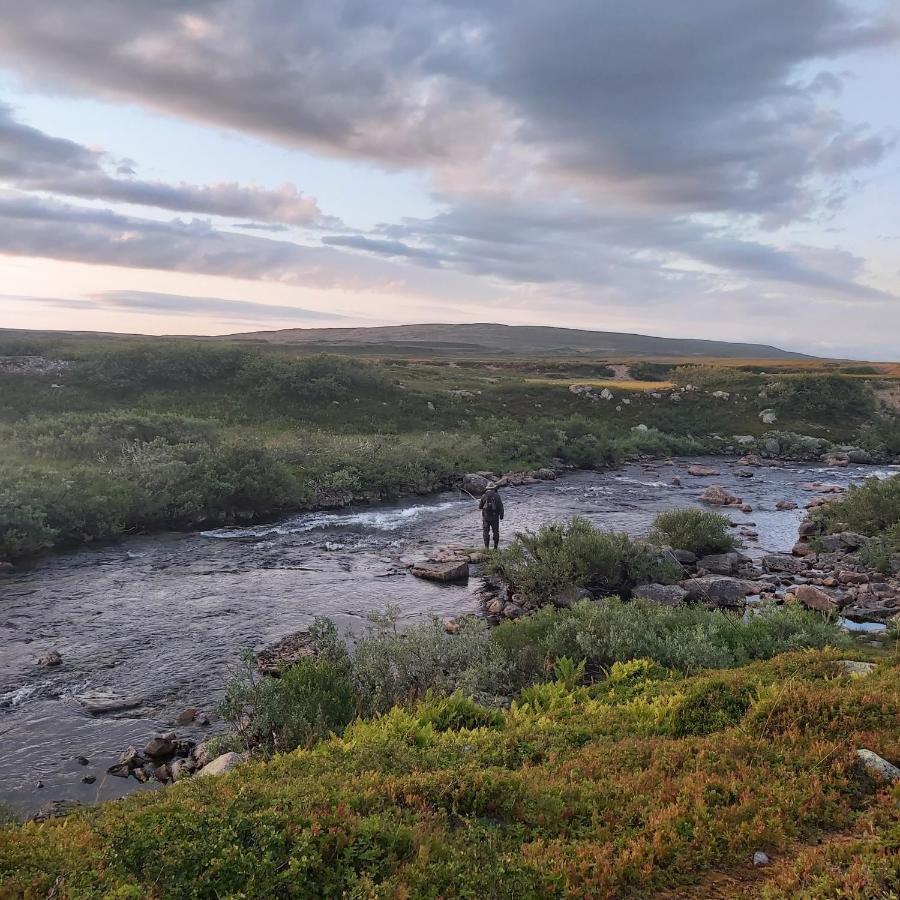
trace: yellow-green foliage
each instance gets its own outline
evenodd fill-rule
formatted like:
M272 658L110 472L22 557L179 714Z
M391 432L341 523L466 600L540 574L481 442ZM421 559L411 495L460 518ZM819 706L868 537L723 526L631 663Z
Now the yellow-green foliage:
M78 813L62 820L0 831L0 897L447 897L502 898L651 896L659 889L696 883L701 894L706 880L737 872L733 896L890 898L897 887L898 803L900 792L875 783L858 766L854 750L865 746L894 761L900 759L900 670L887 661L865 679L842 677L833 651L806 651L739 668L685 678L644 660L613 666L607 679L587 688L561 680L529 689L507 712L492 713L460 698L431 699L349 727L343 737L217 778L200 779ZM756 850L766 851L776 863L740 887Z

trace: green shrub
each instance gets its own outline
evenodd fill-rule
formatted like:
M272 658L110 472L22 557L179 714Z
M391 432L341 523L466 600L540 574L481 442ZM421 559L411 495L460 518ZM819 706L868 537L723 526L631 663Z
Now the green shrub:
M868 478L863 485L851 485L848 495L844 499L823 506L814 515L830 530L847 528L870 536L878 536L900 524L900 474L886 479Z
M632 379L640 381L664 381L668 380L672 372L676 368L676 364L672 363L639 362L632 364L629 368L629 374Z
M806 421L828 425L840 420L860 421L874 413L874 396L870 387L863 381L834 374L794 375L766 387L769 403L780 413Z
M283 672L279 678L263 677L256 672L254 653L248 652L242 655L240 669L227 686L226 695L219 708L221 716L232 725L245 747L285 752L298 747L309 747L333 733L340 734L353 718L357 704L346 667L326 660L303 659Z
M728 533L729 523L727 518L719 514L694 508L685 508L666 511L657 516L654 522L654 537L659 541L676 549L689 551L701 556L729 551L736 546L736 540Z
M712 679L692 686L674 712L672 719L672 734L677 737L709 734L736 725L746 714L752 702L752 690L746 686L736 686L721 679Z
M576 588L583 588L597 594L628 593L635 585L649 581L670 582L678 578L677 565L661 556L657 549L648 544L632 540L627 534L602 532L593 527L587 520L576 518L567 524L545 526L535 533L527 532L518 534L510 546L492 555L488 565L489 571L500 576L514 592L538 603L546 603L569 593Z
M498 711L480 705L458 690L449 696L441 697L430 692L426 693L425 701L420 708L418 718L421 725L430 725L436 732L454 731L487 727L496 727L502 723L502 716Z
M867 423L861 427L857 436L857 442L859 446L877 456L893 458L900 457L900 416L894 415L885 415L875 421Z

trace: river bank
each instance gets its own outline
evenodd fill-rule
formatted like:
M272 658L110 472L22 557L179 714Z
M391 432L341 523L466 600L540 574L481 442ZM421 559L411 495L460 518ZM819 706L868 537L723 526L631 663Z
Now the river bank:
M289 517L272 526L229 528L204 534L172 534L127 538L117 544L43 558L32 570L5 577L0 585L4 643L0 680L0 798L26 813L53 799L98 800L146 787L103 776L128 744L142 746L153 731L167 732L186 706L212 711L242 647L260 647L309 625L316 615L330 616L347 636L365 631L368 613L399 605L402 625L430 614L450 618L481 611L474 581L467 586L433 584L407 575L400 558L419 557L448 542L476 543L481 532L477 511L469 498L452 491L415 504ZM604 529L643 534L659 511L700 502L697 497L710 480L722 485L754 507L751 515L734 510L735 533L752 527L759 536L745 552L760 559L765 551L791 551L810 493L800 486L808 481L858 482L879 470L857 465L831 469L795 465L759 467L752 478L741 477L736 459L692 458L631 464L618 471L572 473L563 479L504 490L508 512L503 535L580 515ZM95 716L85 709L84 698L132 698L142 701L136 708ZM210 730L194 723L178 729L179 737L201 741ZM61 654L62 665L47 668L36 665L39 655L55 648ZM687 475L691 464L720 469L716 478ZM777 509L780 501L796 502L797 509ZM80 779L92 774L98 780L86 785Z

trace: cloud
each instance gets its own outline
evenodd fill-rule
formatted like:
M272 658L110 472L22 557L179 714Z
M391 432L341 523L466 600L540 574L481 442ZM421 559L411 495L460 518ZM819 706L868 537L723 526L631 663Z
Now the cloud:
M113 161L105 154L71 141L50 136L16 120L10 107L0 103L0 179L23 190L42 191L86 199L128 203L180 212L255 219L263 223L332 227L340 226L339 220L323 215L315 199L301 193L295 186L287 184L275 189L229 183L207 185L175 184L142 180L134 177L134 161ZM116 171L115 177L105 170L109 164Z
M130 0L43 0L39 4L0 0L0 46L5 62L38 83L130 102L295 145L402 166L430 166L456 184L491 171L514 186L538 179L564 179L596 197L623 196L636 203L684 211L724 211L761 216L772 226L806 215L835 195L835 180L883 158L891 142L823 106L823 86L834 88L838 76L827 67L850 54L895 44L900 32L885 3L863 7L837 0L709 0L678 4L646 0L606 5L587 0L488 0L484 2L351 0L298 4L291 0L190 0L142 5L139 18Z
M161 221L129 216L108 210L82 207L15 192L0 193L0 254L43 257L93 264L217 275L227 277L274 281L324 289L336 287L359 290L383 289L402 279L389 262L372 261L331 248L308 246L290 241L238 234L217 229L202 219Z
M38 303L52 307L82 310L110 310L172 316L201 316L208 319L244 322L263 322L267 320L298 322L315 322L341 320L347 317L338 314L284 305L220 298L129 290L104 291L81 299L71 298L26 297L5 295L3 299Z

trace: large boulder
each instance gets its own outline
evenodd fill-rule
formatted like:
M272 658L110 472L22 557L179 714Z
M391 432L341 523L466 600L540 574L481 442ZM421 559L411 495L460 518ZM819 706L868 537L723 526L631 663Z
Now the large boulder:
M451 561L443 562L423 561L415 563L410 569L411 574L422 579L438 582L447 583L467 580L469 576L469 565L467 561Z
M741 565L750 561L747 557L740 553L736 552L727 552L729 553L715 554L702 557L697 561L697 567L706 570L709 574L728 575L733 575L737 573Z
M857 755L867 772L876 779L890 783L894 783L900 781L900 769L882 757L870 750L863 748L857 750Z
M283 638L259 651L256 657L257 667L263 675L277 676L285 669L297 663L304 658L313 658L318 654L314 639L308 631L299 631L287 635Z
M694 464L688 467L687 472L689 475L697 477L711 477L719 474L718 470L711 467L699 464Z
M463 476L462 483L462 488L469 493L478 496L484 493L487 489L490 480L484 475L477 473L469 473Z
M167 733L153 736L148 742L144 748L144 755L152 759L166 758L175 754L177 743L176 745L177 738L174 732Z
M785 573L795 575L800 575L804 573L808 570L808 564L802 559L788 554L768 554L763 557L762 562L763 569L769 573Z
M243 756L235 752L230 752L218 756L202 768L198 773L198 777L202 776L204 777L224 774L232 770L240 764L243 760Z
M667 585L653 583L636 586L632 591L632 598L637 599L644 599L667 606L677 606L682 604L688 595L686 590L678 585Z
M700 603L712 608L743 608L746 596L757 592L757 586L751 581L724 576L711 575L682 581L680 586L687 592L687 599L693 602Z
M829 594L817 587L807 584L804 584L794 587L793 594L797 601L807 608L813 610L824 613L830 613L835 612L838 608L837 600Z
M723 487L718 485L714 485L705 489L699 496L700 501L708 504L722 506L738 506L742 505L742 500Z

